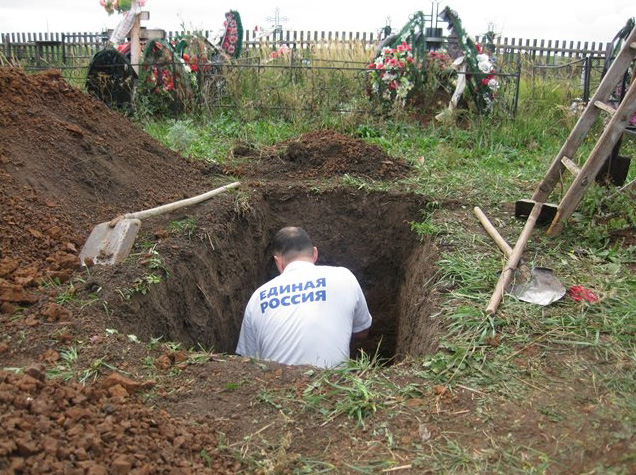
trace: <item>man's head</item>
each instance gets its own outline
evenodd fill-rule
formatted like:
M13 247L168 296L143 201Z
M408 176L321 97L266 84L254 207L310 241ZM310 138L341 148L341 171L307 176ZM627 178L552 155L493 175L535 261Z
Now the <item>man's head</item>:
M297 260L301 260L315 263L318 256L317 248L313 244L309 236L305 230L299 227L285 227L277 232L272 242L272 250L278 270L282 273L284 269L289 263Z

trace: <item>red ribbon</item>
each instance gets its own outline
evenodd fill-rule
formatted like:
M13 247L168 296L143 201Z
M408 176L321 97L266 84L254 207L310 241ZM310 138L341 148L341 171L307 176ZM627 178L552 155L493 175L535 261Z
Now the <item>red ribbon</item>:
M571 298L576 301L585 301L593 303L597 302L598 298L595 293L591 290L582 286L578 285L573 285L575 286L570 287L569 292Z

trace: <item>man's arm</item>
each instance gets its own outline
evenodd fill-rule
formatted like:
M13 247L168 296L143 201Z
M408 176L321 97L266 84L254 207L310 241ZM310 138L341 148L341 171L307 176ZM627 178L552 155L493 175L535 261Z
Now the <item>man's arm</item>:
M239 338L236 350L236 353L243 356L258 356L258 344L256 336L255 329L253 328L252 315L250 308L253 299L250 299L246 308L241 326Z
M352 339L357 341L365 339L368 336L369 330L372 324L372 320L364 294L359 283L352 273L357 302L354 311L353 318Z

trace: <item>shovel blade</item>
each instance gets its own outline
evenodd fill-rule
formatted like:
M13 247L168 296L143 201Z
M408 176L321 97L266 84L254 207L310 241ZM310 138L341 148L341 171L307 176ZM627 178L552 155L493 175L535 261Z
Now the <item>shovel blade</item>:
M538 304L542 306L546 306L562 298L566 294L566 289L554 274L552 269L541 267L532 268L532 277L528 282L511 287L511 293L521 300L526 302Z
M122 261L127 257L133 245L141 225L140 219L121 219L115 226L111 226L110 222L106 222L96 225L93 229L79 255L80 261L82 265L98 264L107 265L113 265Z

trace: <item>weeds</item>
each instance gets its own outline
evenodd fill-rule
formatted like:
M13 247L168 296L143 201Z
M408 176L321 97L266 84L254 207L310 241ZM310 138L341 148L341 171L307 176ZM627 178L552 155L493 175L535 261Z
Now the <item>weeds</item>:
M136 294L145 295L149 292L151 285L157 284L163 282L163 277L157 274L147 274L141 277L135 278L130 287L116 289L117 292L123 300L131 300Z
M58 363L52 368L47 371L47 376L50 378L61 378L67 381L71 379L75 376L75 367L78 361L79 356L77 347L69 347L60 351L59 354L60 358Z
M80 375L79 380L82 384L85 384L89 381L95 381L101 373L104 367L112 371L119 371L115 367L107 363L101 358L96 358L98 359L93 360L89 366L89 367L81 371Z
M190 240L192 237L197 227L196 219L193 217L189 217L181 220L171 222L168 227L169 231L173 233L181 234L186 235Z
M141 241L138 245L144 249L141 253L132 254L129 258L137 260L139 264L146 267L154 272L147 273L139 277L135 278L129 287L121 288L117 288L116 291L123 300L131 300L136 294L145 295L150 291L151 286L163 282L170 274L164 260L159 253L157 249L157 244L145 241Z

